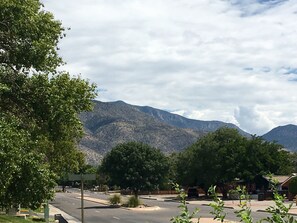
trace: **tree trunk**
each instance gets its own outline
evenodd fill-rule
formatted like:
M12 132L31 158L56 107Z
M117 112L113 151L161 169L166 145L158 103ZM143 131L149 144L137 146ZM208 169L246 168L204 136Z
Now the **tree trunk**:
M228 198L227 194L228 196L228 186L226 184L222 183L219 187L223 197L223 199L227 199Z
M133 192L135 197L138 199L138 195L139 191L138 189L134 189Z

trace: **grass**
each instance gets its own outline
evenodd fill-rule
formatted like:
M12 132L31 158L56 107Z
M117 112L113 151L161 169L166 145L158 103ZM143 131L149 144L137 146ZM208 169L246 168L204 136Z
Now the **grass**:
M35 222L28 218L26 219L20 218L22 217L17 217L5 215L0 215L0 223L31 223Z
M21 217L10 216L6 215L0 214L0 223L33 223L40 222L44 222L46 221L42 218L36 217L31 218L33 217L27 217L29 218L25 219ZM49 222L54 222L54 219L51 219L50 217Z

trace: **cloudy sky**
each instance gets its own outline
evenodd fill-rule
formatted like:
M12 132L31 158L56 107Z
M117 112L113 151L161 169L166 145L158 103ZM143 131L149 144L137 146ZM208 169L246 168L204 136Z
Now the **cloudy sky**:
M68 64L63 68L75 75L80 75L98 85L99 93L98 100L105 101L122 100L130 104L151 106L200 120L217 120L233 123L251 133L260 135L279 125L297 124L297 0L83 0L44 0L45 10L52 12L57 20L61 20L64 26L72 28L67 33L67 37L60 42L60 54Z

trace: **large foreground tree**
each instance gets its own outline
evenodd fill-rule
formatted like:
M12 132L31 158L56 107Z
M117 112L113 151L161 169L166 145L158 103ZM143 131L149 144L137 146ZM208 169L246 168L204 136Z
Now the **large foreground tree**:
M0 115L1 119L0 128L0 157L1 161L0 180L1 191L0 204L21 203L33 207L39 204L52 195L53 182L54 176L60 176L66 171L77 171L84 162L83 154L77 149L77 144L83 133L83 128L78 116L80 112L89 110L93 107L91 101L96 95L94 85L78 77L73 77L66 72L58 72L57 67L64 63L58 55L57 48L58 41L64 36L64 29L59 21L55 20L52 14L43 10L43 5L37 0L2 0L0 4Z
M111 150L104 158L101 165L100 169L104 174L108 175L110 180L110 184L119 186L124 189L128 188L132 190L137 197L139 190L151 190L156 189L162 184L164 179L166 179L168 172L168 160L163 153L159 150L142 143L134 142L130 142L128 143L120 144Z

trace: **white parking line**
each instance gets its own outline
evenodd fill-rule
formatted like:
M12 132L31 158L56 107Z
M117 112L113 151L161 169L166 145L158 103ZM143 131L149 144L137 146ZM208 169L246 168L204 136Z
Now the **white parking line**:
M113 218L117 220L120 220L120 218L114 216Z

